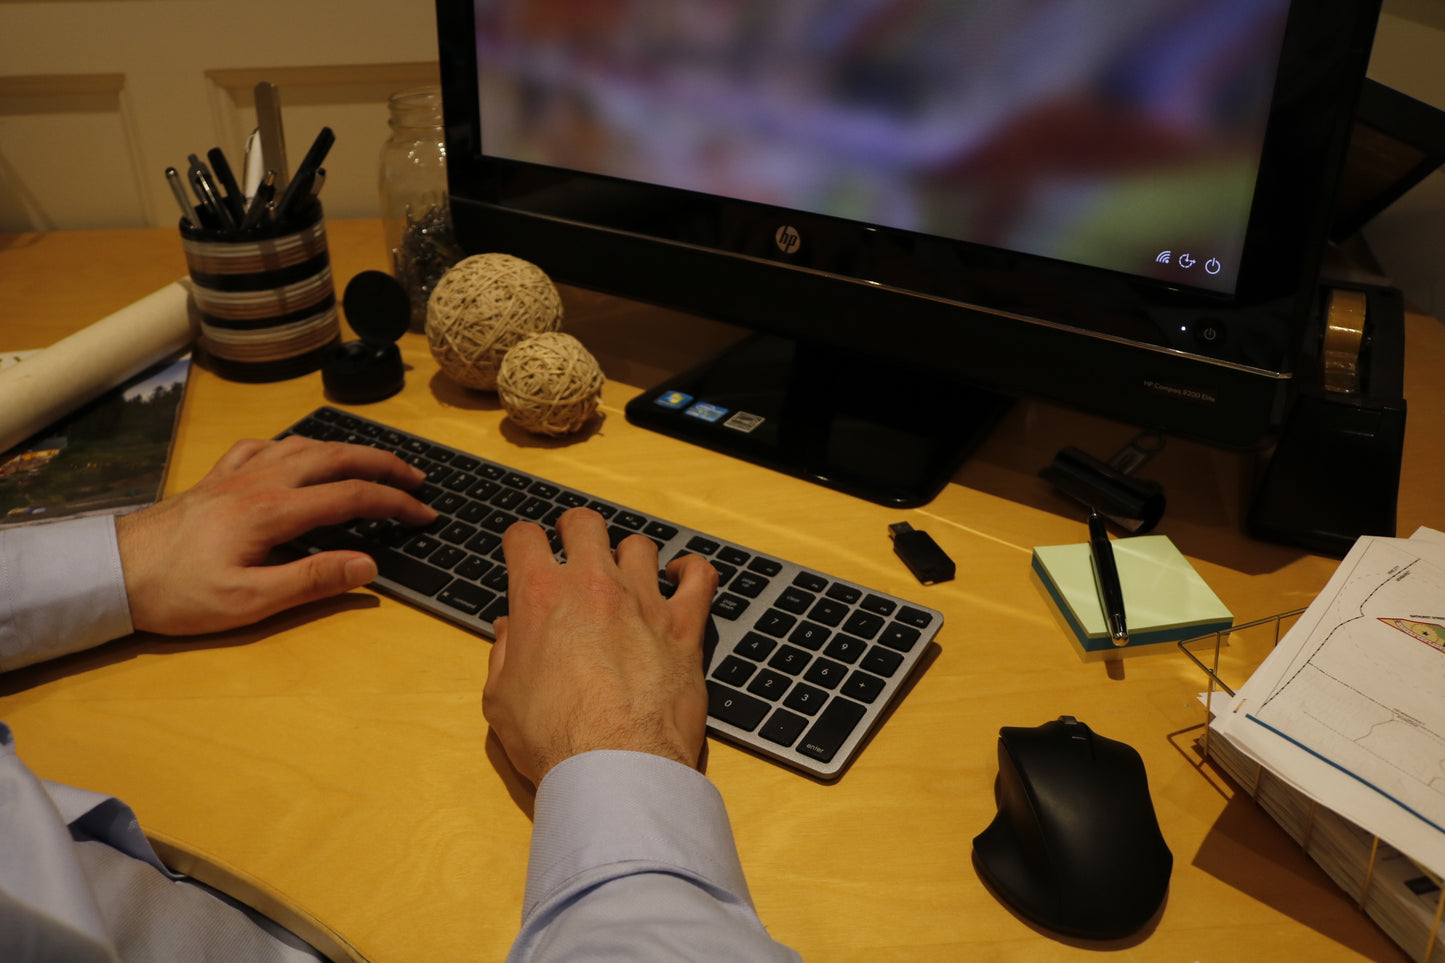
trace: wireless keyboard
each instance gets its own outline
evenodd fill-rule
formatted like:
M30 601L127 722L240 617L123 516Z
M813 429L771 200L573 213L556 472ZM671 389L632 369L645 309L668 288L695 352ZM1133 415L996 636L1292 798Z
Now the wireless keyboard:
M709 729L715 734L795 769L826 779L837 778L851 762L895 698L943 622L939 612L655 516L338 409L323 406L282 433L367 445L391 451L425 471L428 479L416 494L440 513L427 528L408 527L391 520L360 519L306 533L296 546L308 553L340 548L361 550L376 559L379 575L373 587L491 639L494 620L507 613L507 577L501 546L501 534L519 518L538 522L555 538L555 521L566 509L585 505L605 517L613 546L638 531L655 540L662 563L689 551L706 557L720 574L711 612L716 639L708 656Z

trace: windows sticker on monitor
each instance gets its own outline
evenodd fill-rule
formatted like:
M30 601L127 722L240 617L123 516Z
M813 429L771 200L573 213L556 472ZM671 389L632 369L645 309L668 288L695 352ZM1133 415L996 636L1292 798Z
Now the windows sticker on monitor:
M1149 0L1105 9L1091 0L714 3L703 0L437 0L452 212L464 247L504 250L539 264L555 279L709 316L759 333L717 364L671 378L628 406L634 421L893 505L930 499L1016 394L1034 395L1151 428L1231 447L1259 446L1279 427L1288 402L1292 359L1316 299L1315 280L1353 110L1371 45L1380 0ZM693 404L676 408L657 400L686 394Z

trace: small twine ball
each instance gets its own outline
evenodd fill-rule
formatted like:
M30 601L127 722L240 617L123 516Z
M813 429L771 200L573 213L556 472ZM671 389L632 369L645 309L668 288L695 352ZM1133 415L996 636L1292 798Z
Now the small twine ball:
M497 391L507 415L525 430L555 436L575 432L586 423L598 407L604 376L597 361L573 335L559 332L550 332L531 336L512 347L502 360L497 378Z
M564 308L556 288L546 274L533 263L507 254L489 253L469 257L452 266L436 285L429 298L425 330L432 354L444 372L465 387L494 391L500 365L507 351L526 337L541 332L555 331L560 327Z

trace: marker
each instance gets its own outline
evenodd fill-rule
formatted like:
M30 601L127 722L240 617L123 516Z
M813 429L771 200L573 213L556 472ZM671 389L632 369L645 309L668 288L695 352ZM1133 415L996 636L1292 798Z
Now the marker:
M1096 583L1104 616L1114 645L1122 646L1128 643L1128 635L1122 590L1112 546L1106 530L1104 517L1096 511L1091 511L1089 518L1090 547Z
M284 220L290 217L301 202L311 197L315 179L320 166L334 142L335 136L331 128L323 127L311 145L298 168L295 176L287 187L276 209L277 220Z
M172 192L181 210L182 217L186 224L193 229L201 229L189 197L181 180L180 175L176 168L168 166L165 170L165 176Z

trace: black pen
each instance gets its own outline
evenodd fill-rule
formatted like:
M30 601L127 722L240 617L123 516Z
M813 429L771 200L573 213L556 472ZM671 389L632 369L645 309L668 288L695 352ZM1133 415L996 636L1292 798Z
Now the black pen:
M191 185L205 210L210 213L223 231L229 232L235 230L236 224L227 205L219 196L209 171L196 155L192 154L188 158L190 165L188 174Z
M277 205L276 214L278 220L283 221L293 214L298 204L309 198L316 174L335 140L334 133L330 127L323 127L311 145Z
M218 146L209 150L207 156L216 179L225 193L225 200L234 219L239 222L245 215L245 201L240 187L235 178L223 151Z
M1105 620L1114 645L1122 646L1128 643L1128 635L1122 589L1111 543L1107 533L1103 516L1092 510L1089 519L1090 549L1096 583Z

